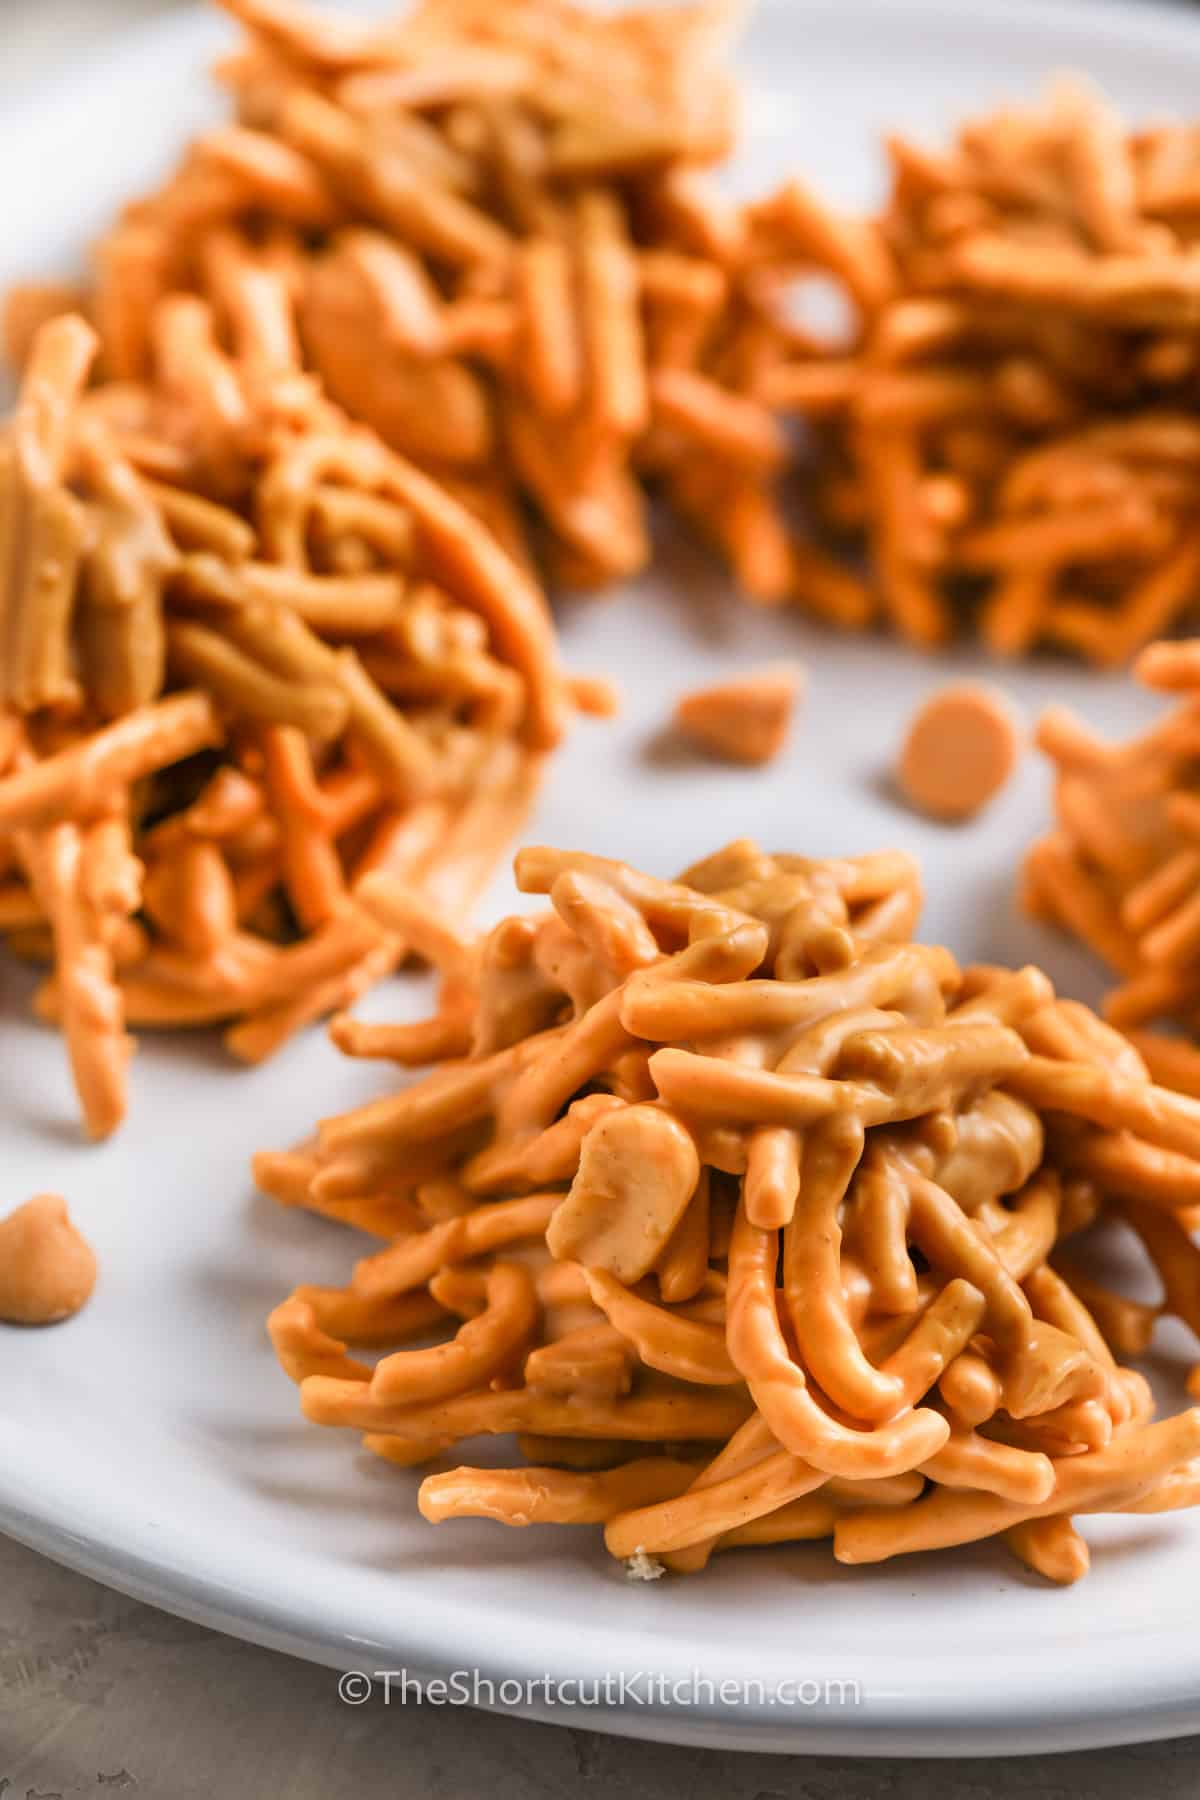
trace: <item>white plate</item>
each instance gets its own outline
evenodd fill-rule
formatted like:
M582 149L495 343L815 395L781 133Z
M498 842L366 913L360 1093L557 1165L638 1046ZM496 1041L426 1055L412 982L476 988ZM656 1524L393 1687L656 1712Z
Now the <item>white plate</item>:
M643 1676L621 1704L574 1709L533 1696L521 1711L634 1735L766 1749L973 1753L1099 1745L1200 1729L1200 1642L1194 1626L1200 1519L1105 1521L1088 1530L1097 1551L1091 1578L1066 1593L1044 1588L991 1548L842 1569L823 1546L724 1557L701 1580L629 1585L589 1531L508 1532L486 1524L423 1525L413 1507L416 1478L357 1454L351 1439L305 1426L264 1337L264 1314L298 1280L337 1281L356 1255L350 1236L252 1196L246 1162L254 1147L287 1144L321 1114L375 1091L380 1075L346 1063L315 1033L262 1072L235 1072L206 1039L147 1043L135 1067L132 1120L112 1146L82 1147L59 1042L19 1018L27 984L5 963L0 1105L6 1124L0 1211L44 1187L62 1189L101 1255L102 1280L87 1312L58 1331L0 1334L0 1527L118 1588L210 1625L346 1669L478 1670L493 1681ZM946 831L900 812L887 789L887 762L916 699L939 681L982 666L967 651L933 664L880 640L843 641L736 604L703 558L679 546L632 593L570 607L562 623L570 662L620 678L626 710L616 726L582 725L557 763L531 835L621 856L664 874L735 833L810 852L851 852L899 841L924 857L930 895L924 931L969 957L1044 961L1069 992L1093 993L1097 971L1014 912L1014 860L1046 814L1045 775L1033 759L982 824ZM756 188L795 164L835 196L864 203L879 181L878 131L894 125L936 136L957 113L1016 95L1062 65L1089 69L1136 115L1192 109L1200 70L1200 23L1150 6L937 4L932 0L766 0L746 44L751 138L740 171ZM5 221L0 277L67 266L118 201L147 182L213 105L198 70L222 32L213 20L185 13L142 32L0 121ZM812 690L791 751L764 774L730 772L658 754L654 739L673 693L720 670L787 653L809 661ZM1066 699L1107 730L1127 731L1153 708L1129 683L1044 664L1003 676L1031 714L1049 698ZM783 1681L859 1684L860 1703L788 1704L769 1695ZM420 1007L422 983L400 982L371 1000L374 1017ZM686 1687L646 1703L651 1675ZM740 1702L720 1699L723 1681L751 1683ZM500 880L486 910L493 916L514 897Z

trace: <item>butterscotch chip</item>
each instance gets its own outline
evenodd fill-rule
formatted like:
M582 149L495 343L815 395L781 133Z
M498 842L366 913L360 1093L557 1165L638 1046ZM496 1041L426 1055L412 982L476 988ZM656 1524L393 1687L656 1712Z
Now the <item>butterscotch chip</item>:
M677 728L718 757L751 765L762 765L773 759L784 746L804 673L797 666L780 663L684 695L676 705L674 717Z
M1005 695L987 686L963 683L946 687L928 699L912 718L896 769L896 778L903 795L916 809L935 818L954 821L971 818L989 802L1011 776L1022 746L1023 730Z
M98 1268L93 1250L72 1223L63 1198L53 1195L38 1195L0 1221L0 1320L23 1325L49 1324L71 1317L83 1307L93 1291Z

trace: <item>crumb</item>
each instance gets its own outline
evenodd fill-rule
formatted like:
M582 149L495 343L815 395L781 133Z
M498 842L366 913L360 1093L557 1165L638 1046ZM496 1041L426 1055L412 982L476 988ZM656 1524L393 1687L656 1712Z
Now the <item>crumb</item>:
M632 1582L651 1582L660 1579L666 1572L665 1565L655 1557L649 1555L639 1547L624 1563L626 1578Z
M804 672L793 664L775 664L683 695L675 707L674 720L678 729L718 757L750 765L762 765L773 759L785 744Z

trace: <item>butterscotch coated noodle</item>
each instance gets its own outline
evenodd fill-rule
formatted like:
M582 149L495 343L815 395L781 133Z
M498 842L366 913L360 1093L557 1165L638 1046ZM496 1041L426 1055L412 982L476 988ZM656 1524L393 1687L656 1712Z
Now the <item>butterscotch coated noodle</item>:
M440 966L441 1000L434 1018L408 1027L334 1021L341 1049L432 1071L353 1111L323 1120L297 1149L256 1158L257 1181L285 1206L303 1206L379 1237L345 1287L300 1287L272 1313L270 1335L311 1421L361 1432L366 1448L398 1466L431 1465L418 1497L426 1518L602 1525L610 1553L643 1569L700 1570L714 1552L743 1544L831 1538L838 1559L855 1563L994 1536L1050 1581L1071 1582L1088 1568L1087 1547L1071 1519L1094 1511L1165 1511L1200 1498L1200 1409L1156 1422L1146 1380L1117 1359L1143 1349L1157 1316L1169 1312L1200 1333L1200 1255L1188 1233L1200 1192L1200 1102L1153 1081L1137 1049L1032 968L960 967L948 951L911 942L921 898L916 867L898 852L826 861L765 853L741 839L667 882L601 857L530 847L516 857L517 885L550 903L474 937L447 928L419 894L381 873L361 888L362 907ZM1082 1270L1089 1227L1113 1217L1133 1227L1162 1283L1157 1303L1127 1301ZM458 1440L516 1433L525 1467L452 1466Z

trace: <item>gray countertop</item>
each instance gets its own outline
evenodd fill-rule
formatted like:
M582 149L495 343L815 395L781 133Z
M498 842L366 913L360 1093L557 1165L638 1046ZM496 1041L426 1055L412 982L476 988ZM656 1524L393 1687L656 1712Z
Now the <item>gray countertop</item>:
M718 1793L732 1800L979 1800L992 1795L1029 1796L1029 1800L1194 1795L1200 1787L1200 1739L1058 1757L1016 1757L999 1764L740 1755L630 1743L589 1732L433 1707L386 1710L380 1699L355 1708L339 1701L334 1674L203 1630L108 1591L0 1538L0 1800L50 1800L122 1790L168 1800L248 1799L286 1794L290 1800L368 1800L377 1795L419 1795L428 1800L482 1792L513 1800L624 1793L631 1798ZM10 93L94 44L118 25L163 9L163 0L0 0L0 61Z

